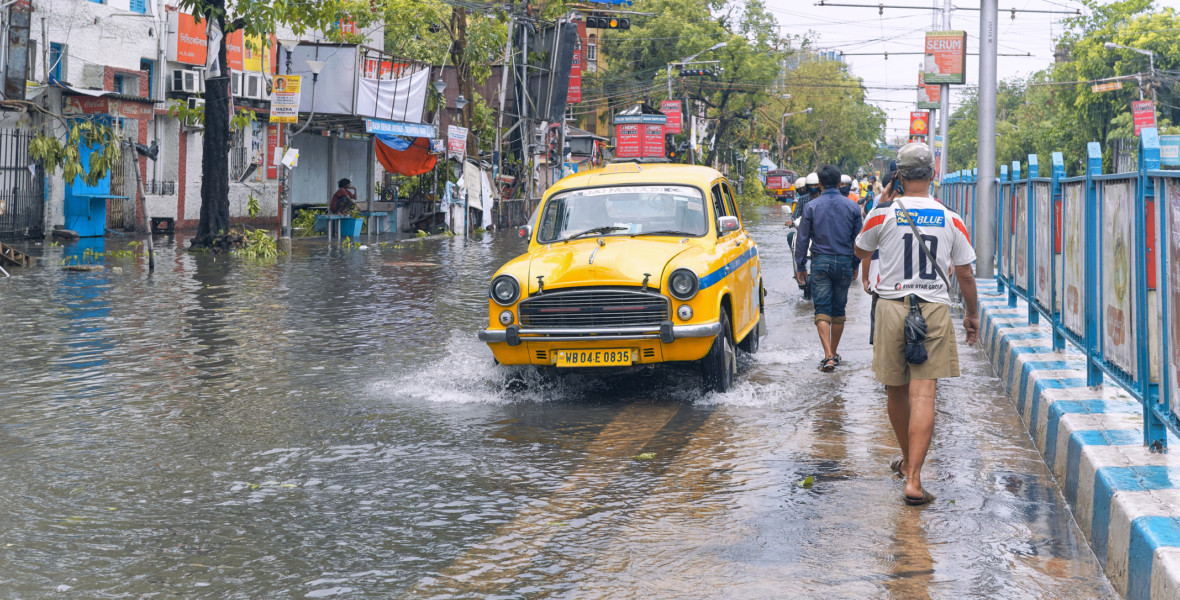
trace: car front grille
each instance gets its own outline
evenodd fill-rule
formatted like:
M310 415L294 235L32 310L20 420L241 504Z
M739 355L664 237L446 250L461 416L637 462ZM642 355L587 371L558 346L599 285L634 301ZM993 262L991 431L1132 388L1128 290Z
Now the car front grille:
M658 293L611 289L594 289L549 292L523 300L519 308L521 325L526 328L604 328L650 326L657 329L662 322L670 319L669 301Z

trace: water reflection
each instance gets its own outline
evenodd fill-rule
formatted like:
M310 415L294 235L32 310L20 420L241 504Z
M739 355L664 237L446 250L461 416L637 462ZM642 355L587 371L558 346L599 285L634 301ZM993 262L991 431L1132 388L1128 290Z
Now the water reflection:
M764 211L756 228L769 295L771 334L728 394L706 393L693 369L668 369L623 376L544 378L527 369L499 368L473 333L485 324L487 276L525 246L512 235L416 240L359 250L298 241L293 255L268 264L188 254L161 243L156 272L148 276L141 259L106 259L124 272L64 273L52 267L82 246L28 248L49 266L0 282L7 325L0 329L0 358L0 532L0 595L43 598L62 585L79 597L300 597L577 598L958 597L1113 597L986 365L964 356L965 378L942 395L930 479L942 504L917 511L900 506L901 487L887 472L893 443L882 392L867 373L869 355L855 324L866 303L854 296L844 366L833 376L820 373L809 304L799 301L778 213ZM104 249L124 248L122 240L108 239Z

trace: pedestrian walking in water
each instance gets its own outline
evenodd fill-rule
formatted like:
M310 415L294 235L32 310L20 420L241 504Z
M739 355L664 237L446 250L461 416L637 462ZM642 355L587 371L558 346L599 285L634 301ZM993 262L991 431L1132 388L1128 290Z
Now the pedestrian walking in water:
M872 298L870 313L870 323L869 342L872 346L874 342L874 333L876 318L876 309L879 299L876 290L880 280L880 251L876 250L870 259L862 259L861 270L861 276L862 286L866 293L870 294ZM886 184L883 189L882 196L876 207L883 208L892 205L893 189L893 178L897 176L896 167L896 162L893 162L884 178Z
M927 145L912 142L899 149L897 160L898 175L892 205L874 208L856 242L856 255L863 260L879 250L880 272L872 366L877 379L887 386L889 417L903 454L892 461L891 469L905 477L904 500L909 505L923 505L936 498L922 486L921 473L929 448L934 426L934 402L937 379L959 376L957 344L951 317L948 272L953 265L966 310L963 320L967 344L975 344L979 329L977 292L972 267L976 256L960 216L928 196L934 172L934 159Z
M854 242L863 222L863 217L859 206L840 193L841 176L839 170L831 165L824 165L817 170L817 177L823 192L812 198L804 210L800 221L795 253L797 280L801 285L810 284L814 307L814 319L824 353L820 369L830 373L840 362L838 347L844 329L846 304L849 287L859 262L854 255ZM809 246L811 251L811 271L809 276L807 269Z

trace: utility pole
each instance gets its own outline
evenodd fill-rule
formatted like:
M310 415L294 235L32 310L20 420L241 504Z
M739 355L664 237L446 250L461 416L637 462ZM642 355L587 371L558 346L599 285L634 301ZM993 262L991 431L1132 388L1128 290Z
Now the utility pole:
M938 165L940 188L940 198L942 194L941 182L946 177L948 165L949 144L950 84L940 84L940 109L939 134L942 140L942 146L940 158ZM944 0L943 17L943 31L950 31L952 26L951 20L952 0Z
M981 0L980 24L979 89L977 125L977 152L978 180L976 188L976 235L975 244L977 257L976 276L981 279L990 279L994 277L994 258L996 239L995 209L996 143L996 131L995 122L997 95L998 0Z

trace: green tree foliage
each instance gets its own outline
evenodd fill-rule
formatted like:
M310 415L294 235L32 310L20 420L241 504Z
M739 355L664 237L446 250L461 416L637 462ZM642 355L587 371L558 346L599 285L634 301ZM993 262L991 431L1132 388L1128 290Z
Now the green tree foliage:
M1104 170L1112 170L1114 141L1121 140L1126 145L1135 145L1130 104L1142 94L1148 99L1154 91L1159 100L1157 120L1162 132L1171 132L1180 115L1176 71L1180 65L1180 17L1173 8L1157 9L1151 0L1123 0L1106 4L1086 0L1088 14L1065 21L1069 29L1059 40L1059 49L1066 57L1025 79L1009 80L1000 84L997 95L997 164L1025 163L1029 154L1036 153L1043 164L1054 150L1063 152L1067 174L1081 174L1086 144L1095 140L1103 145ZM976 166L978 107L974 92L965 90L965 101L952 113L948 158L951 171ZM1148 57L1130 50L1105 48L1107 42L1155 52L1156 78L1151 78ZM1096 93L1091 89L1096 80L1105 80L1122 77L1123 89Z
M604 33L599 45L607 67L583 80L589 107L600 111L599 131L606 130L613 113L640 100L659 100L668 97L668 65L696 54L724 41L726 46L700 54L698 61L720 61L721 73L716 78L678 77L672 72L673 98L688 98L698 111L704 109L706 150L697 153L697 161L707 165L726 157L729 148L769 147L777 157L780 134L785 130L784 157L802 169L829 161L848 169L869 162L884 131L884 113L864 103L864 88L842 63L811 61L806 38L779 35L779 25L762 0L734 3L707 0L637 0L632 8L657 16L633 19L631 30ZM782 130L782 114L802 110L810 105L814 112L790 117Z
M94 186L109 172L110 168L120 160L121 154L120 141L112 128L107 125L88 120L75 120L67 123L66 134L61 138L45 133L38 133L29 143L29 153L32 158L42 163L44 169L51 174L61 168L64 181L68 184L81 177L86 185Z

